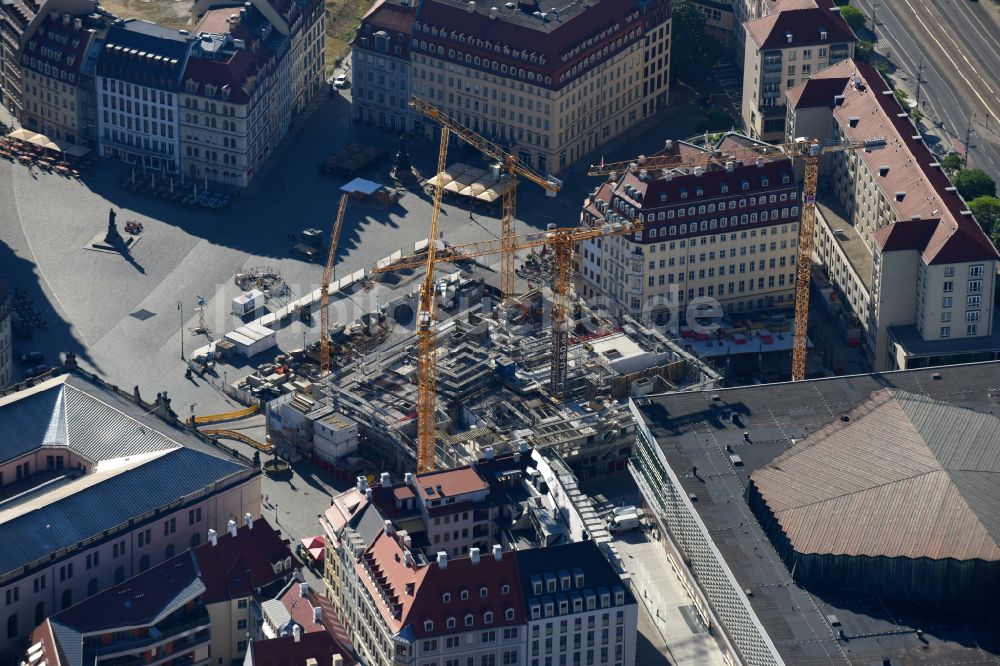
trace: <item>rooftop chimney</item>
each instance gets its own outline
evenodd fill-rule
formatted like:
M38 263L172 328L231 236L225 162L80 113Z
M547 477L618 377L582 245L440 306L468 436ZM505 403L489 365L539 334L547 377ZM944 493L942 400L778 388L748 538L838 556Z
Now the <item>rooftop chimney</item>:
M491 7L490 10L489 15L490 19L496 19L498 15L498 8L496 7Z
M314 622L318 624L322 623L322 608L318 606L313 606L313 618Z
M785 33L786 39L788 44L792 43L793 39L793 35L790 31Z
M372 499L372 489L370 488L366 488L364 489L366 500L370 502Z
M727 161L725 165L725 167L726 171L730 173L734 172L735 167L735 163L732 161Z
M82 20L79 18L75 18L73 21L73 25L75 30L80 30L82 27Z
M484 452L484 455L487 460L493 460L495 457L495 453L493 448L491 447L487 447Z
M334 653L332 656L332 666L343 666L344 663L343 658L339 653Z
M404 551L404 558L403 558L405 566L413 566L415 562L411 551L408 549Z
M387 488L391 487L391 483L390 474L387 472L382 472L380 476L380 483L383 488Z
M763 168L764 164L764 158L762 157L757 157L756 160L756 164L757 168Z
M300 642L301 636L301 627L297 624L293 624L292 631L293 639L295 643Z
M493 557L496 561L500 561L502 558L502 546L498 544L494 544L492 548Z
M307 598L309 593L309 586L307 582L299 582L299 593L301 598Z
M233 520L229 520L227 524L227 528L230 534L235 538L237 535L237 523Z
M445 570L447 567L447 563L448 557L447 552L443 551L438 551L436 555L436 560L438 565L440 569Z
M395 534L395 528L391 520L387 519L384 522L384 530L387 536L391 536Z
M477 547L472 547L469 551L471 563L473 565L478 565L480 562L480 549Z
M467 9L469 13L474 13L476 9L476 4L474 0L470 0L467 5Z
M697 165L694 169L694 173L695 177L699 177L703 175L703 168Z
M367 478L360 474L357 478L357 487L360 491L364 491L368 489L368 485Z
M217 532L213 529L209 529L208 534L208 538L210 542L213 546L217 546Z
M246 525L251 531L253 528L253 515L249 512L245 514L244 519Z
M406 472L404 476L404 481L405 485L410 486L414 485L414 475L410 472Z

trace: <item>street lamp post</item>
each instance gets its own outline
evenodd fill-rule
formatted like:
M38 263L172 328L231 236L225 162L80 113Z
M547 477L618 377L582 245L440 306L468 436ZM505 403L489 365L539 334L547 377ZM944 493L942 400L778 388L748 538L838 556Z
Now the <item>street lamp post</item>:
M179 299L177 302L177 309L180 314L180 358L185 361L184 350L184 338L183 333L184 325L183 308L182 303Z

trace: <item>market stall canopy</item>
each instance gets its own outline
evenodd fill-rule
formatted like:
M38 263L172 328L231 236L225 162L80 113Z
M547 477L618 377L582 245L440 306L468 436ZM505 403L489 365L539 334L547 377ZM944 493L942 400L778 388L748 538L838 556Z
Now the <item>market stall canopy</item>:
M355 178L340 188L340 191L351 194L358 194L369 195L373 194L383 187L380 183L361 178Z
M29 130L23 128L19 128L9 133L8 136L15 139L23 141L27 141L34 136L36 133Z

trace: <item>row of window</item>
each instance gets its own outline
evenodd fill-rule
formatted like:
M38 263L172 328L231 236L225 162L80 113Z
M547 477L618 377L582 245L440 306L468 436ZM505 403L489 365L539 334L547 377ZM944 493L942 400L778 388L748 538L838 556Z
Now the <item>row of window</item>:
M133 99L157 103L157 98L160 105L173 106L173 94L162 90L155 90L142 86L124 82L116 79L102 78L102 90L114 92L127 97L132 97Z

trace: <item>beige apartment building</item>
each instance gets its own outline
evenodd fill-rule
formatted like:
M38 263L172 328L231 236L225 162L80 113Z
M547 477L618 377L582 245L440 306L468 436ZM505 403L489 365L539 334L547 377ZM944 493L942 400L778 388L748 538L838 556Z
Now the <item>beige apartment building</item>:
M355 117L384 127L413 127L414 132L432 140L439 130L435 123L407 115L405 91L426 99L461 124L509 148L520 160L539 171L555 173L666 106L669 87L670 15L667 1L586 0L553 10L537 2L491 6L458 0L426 0L407 27L407 12L378 2L363 22L355 41L376 50L375 54L357 54L354 63L355 98L360 100ZM408 84L394 94L383 89L395 67L405 66L406 51L399 42L410 34ZM369 86L376 86L374 100L370 99Z
M766 15L744 23L746 35L743 56L742 120L749 136L770 142L781 142L785 135L784 91L810 78L812 74L840 61L853 57L856 38L836 7L828 7L829 0L789 0L777 3Z
M580 224L597 227L638 218L645 226L641 233L586 240L577 247L578 292L590 303L660 325L682 320L689 305L711 301L719 303L726 314L793 307L798 226L800 211L796 179L790 158L779 156L749 162L727 159L726 150L739 150L756 142L740 135L727 135L709 149L683 142L671 142L661 154L704 157L715 151L716 156L704 167L648 171L639 166L600 185L584 204Z
M1000 332L995 321L994 290L998 254L962 200L877 71L865 64L847 60L826 69L788 91L788 137L809 136L825 141L862 140L882 136L888 143L882 150L844 152L826 156L821 163L821 180L830 182L826 204L818 207L815 250L825 272L864 330L864 346L877 371L995 358L1000 354Z

